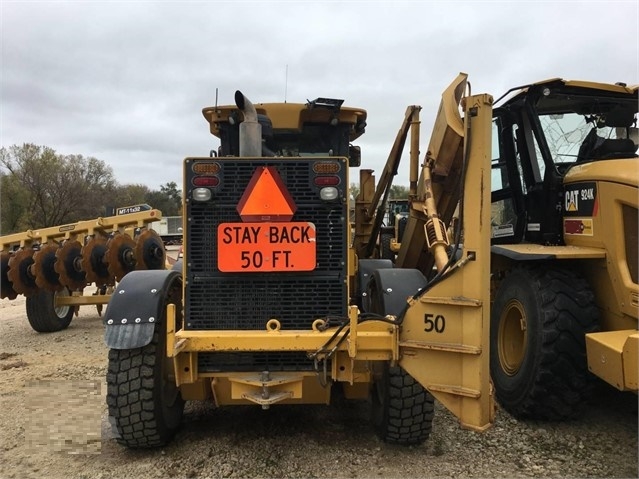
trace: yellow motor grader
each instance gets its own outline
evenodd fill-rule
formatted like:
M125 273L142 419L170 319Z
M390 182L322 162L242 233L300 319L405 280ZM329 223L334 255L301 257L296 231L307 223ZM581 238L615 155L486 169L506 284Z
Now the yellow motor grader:
M490 147L492 97L486 94L463 97L467 78L462 74L443 96L442 108L419 176L419 106L409 106L377 187L371 170L360 170L361 193L356 201L354 231L349 220L349 168L360 165L360 149L352 144L365 130L366 111L343 106L341 100L321 98L305 103L252 104L240 91L235 94L236 105L208 107L202 111L212 134L221 139L219 150L208 157L191 157L184 159L183 261L172 271L132 271L117 286L105 314L105 340L109 350L107 403L121 443L131 448L166 445L179 425L185 400L209 400L218 406L253 404L266 409L282 404L329 404L332 388L340 388L347 399L372 400L373 424L381 439L400 444L417 444L427 438L432 428L434 396L455 413L465 427L482 430L490 426L494 411L489 369L490 170L485 154ZM377 210L383 206L410 130L412 212L423 226L412 233L422 239L411 267L395 268L389 260L375 258L375 245L381 223ZM464 244L456 261L447 256L446 225L462 195L465 199ZM473 127L473 145L464 142L465 130Z
M26 296L26 314L31 327L37 332L55 332L67 328L80 305L96 305L99 313L108 301L115 284L131 271L145 269L164 269L166 257L164 246L158 234L147 226L161 218L161 212L157 209L94 219L7 235L0 237L0 297L12 300L21 295ZM96 293L84 296L84 289L91 284L96 285Z

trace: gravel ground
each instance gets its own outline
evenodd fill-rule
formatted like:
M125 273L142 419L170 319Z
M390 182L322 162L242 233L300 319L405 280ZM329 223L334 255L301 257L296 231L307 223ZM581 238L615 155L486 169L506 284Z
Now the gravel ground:
M409 477L637 477L637 395L620 393L600 384L582 419L568 423L521 422L500 410L494 427L482 434L461 429L451 415L437 404L433 433L424 445L417 447L392 447L377 440L368 422L369 405L365 403L341 403L330 406L278 406L265 411L257 407L213 408L203 403L188 403L182 429L167 448L148 451L129 451L116 444L107 421L105 398L106 348L102 341L103 328L94 306L84 306L66 331L43 335L32 331L25 316L24 297L14 301L0 300L0 476L12 478L35 477L75 477L98 478L123 477L359 477L382 478Z

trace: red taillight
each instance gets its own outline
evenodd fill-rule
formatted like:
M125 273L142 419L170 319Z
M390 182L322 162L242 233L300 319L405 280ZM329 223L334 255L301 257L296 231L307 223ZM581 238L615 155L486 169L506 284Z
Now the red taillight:
M314 178L314 184L317 186L335 186L339 184L340 182L340 178L336 176L318 176Z
M192 181L193 185L199 187L214 187L218 186L220 181L217 176L195 176Z

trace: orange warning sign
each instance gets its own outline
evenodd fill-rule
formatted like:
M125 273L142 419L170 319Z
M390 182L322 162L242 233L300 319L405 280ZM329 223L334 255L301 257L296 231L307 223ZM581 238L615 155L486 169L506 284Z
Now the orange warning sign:
M277 170L271 165L257 168L237 206L237 210L243 221L290 221L296 210L296 206Z
M217 258L219 271L226 272L266 272L289 271L313 271L316 266L316 233L315 224L308 222L299 222L257 223L222 223L218 225L217 234L218 253Z

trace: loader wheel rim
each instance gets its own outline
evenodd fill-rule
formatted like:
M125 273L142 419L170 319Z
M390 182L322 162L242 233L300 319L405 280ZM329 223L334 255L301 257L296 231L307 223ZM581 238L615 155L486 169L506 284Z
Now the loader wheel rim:
M515 299L511 299L506 305L502 311L500 317L498 336L498 355L502 370L509 376L514 376L520 369L526 354L527 340L527 318L525 309L521 302Z
M69 291L66 287L60 291L54 292L54 310L56 314L60 319L66 317L70 309L70 305L55 306L57 297L62 296L70 296Z

